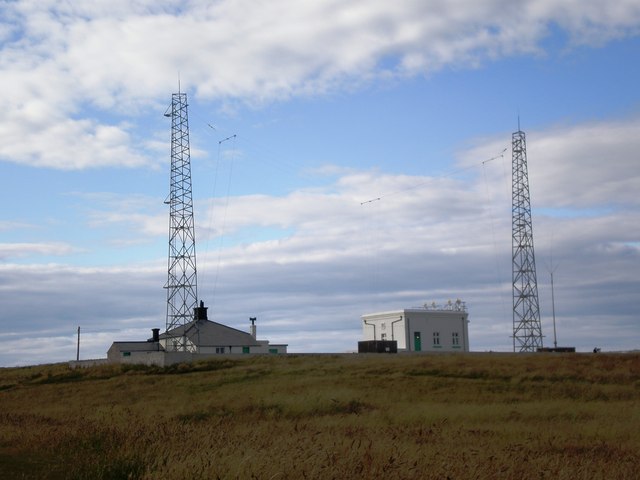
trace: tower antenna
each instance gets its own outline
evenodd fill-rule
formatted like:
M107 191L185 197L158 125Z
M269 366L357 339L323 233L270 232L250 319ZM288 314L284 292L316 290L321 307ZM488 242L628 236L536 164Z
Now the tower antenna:
M518 128L518 131L512 134L512 257L513 305L513 345L514 351L525 352L534 352L543 347L538 295L531 212L527 162L525 133Z
M193 320L193 313L198 304L195 237L191 175L187 96L186 93L173 93L172 97L171 110L164 115L172 118L171 135L171 158L170 191L169 196L165 202L170 206L169 230L168 279L165 287L167 291L167 304L166 327L167 336L166 349L177 351L194 351L198 348L187 342L184 330L177 327L185 326Z

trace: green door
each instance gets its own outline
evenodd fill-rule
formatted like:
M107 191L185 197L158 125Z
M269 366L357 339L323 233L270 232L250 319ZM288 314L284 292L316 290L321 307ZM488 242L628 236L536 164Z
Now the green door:
M414 351L421 351L421 339L420 332L414 332Z

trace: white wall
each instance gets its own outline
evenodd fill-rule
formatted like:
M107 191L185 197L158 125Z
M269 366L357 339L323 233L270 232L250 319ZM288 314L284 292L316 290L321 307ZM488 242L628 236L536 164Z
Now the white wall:
M403 310L395 312L386 312L378 314L367 315L363 316L363 340L397 340L398 349L406 349L406 324Z
M440 352L444 351L459 352L468 352L469 348L467 312L463 311L439 310L408 309L367 315L362 316L363 324L363 340L397 340L398 351L414 351L418 348L424 352ZM419 333L420 341L416 341L415 333ZM454 342L454 333L457 334L457 346ZM437 338L437 342L433 338Z
M189 362L221 356L214 353L167 352L158 351L150 352L137 352L133 351L127 356L120 356L117 362L110 361L111 363L132 364L141 364L149 366L154 365L163 367L179 363ZM280 354L286 353L286 345L272 345L268 346L252 346L250 354L270 354L269 349L278 349L277 353ZM234 351L233 355L237 354L242 355L240 347L238 352Z
M196 346L188 337L184 336L179 338L179 342L182 342L186 348L186 352L194 353L198 350ZM165 350L169 352L175 351L173 343L177 339L171 338L164 338L160 340L160 343Z
M277 354L287 353L287 345L283 345L279 344L275 345L271 345L265 341L259 341L260 345L254 345L248 346L249 351L247 352L243 350L248 347L238 346L206 346L200 347L200 354L244 354L248 353L252 354L279 353ZM224 352L219 351L220 347L224 349Z

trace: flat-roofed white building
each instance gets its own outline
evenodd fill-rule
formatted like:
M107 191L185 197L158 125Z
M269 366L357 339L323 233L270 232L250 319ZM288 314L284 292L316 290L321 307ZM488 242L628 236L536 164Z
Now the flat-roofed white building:
M366 314L362 316L363 340L367 341L376 340L397 341L398 352L469 352L468 325L468 312L464 302L457 300L453 302L449 301L446 305L426 304L422 307L415 307L399 310Z

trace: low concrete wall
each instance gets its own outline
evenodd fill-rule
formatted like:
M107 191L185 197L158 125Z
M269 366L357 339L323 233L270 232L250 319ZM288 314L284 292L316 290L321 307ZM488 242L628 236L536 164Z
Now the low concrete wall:
M69 361L69 366L71 369L82 368L86 368L95 366L100 365L104 365L110 363L106 357L102 359L93 359L74 361Z
M239 353L235 354L198 353L182 352L165 352L161 351L157 352L131 352L130 356L120 357L119 362L111 362L109 363L132 364L164 367L180 363L185 363L212 358L221 359L231 357L246 357L252 355L272 355L272 353L262 352L258 353L244 354Z

